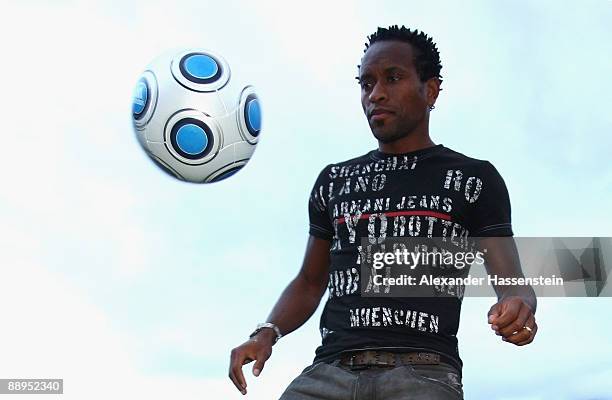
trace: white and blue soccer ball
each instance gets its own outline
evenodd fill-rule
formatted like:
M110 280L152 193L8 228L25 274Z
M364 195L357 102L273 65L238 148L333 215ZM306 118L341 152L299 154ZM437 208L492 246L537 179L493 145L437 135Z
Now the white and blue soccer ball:
M250 159L258 142L262 121L260 102L252 86L241 81L242 76L234 72L223 57L212 51L200 49L192 49L167 53L157 58L148 66L138 81L133 95L132 112L133 125L140 145L156 164L176 178L190 182L203 183L215 182L227 178L243 167Z

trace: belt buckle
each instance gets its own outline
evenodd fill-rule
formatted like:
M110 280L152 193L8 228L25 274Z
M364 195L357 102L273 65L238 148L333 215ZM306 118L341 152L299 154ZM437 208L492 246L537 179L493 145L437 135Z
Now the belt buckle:
M381 353L377 352L375 357L376 363L377 366L386 367L390 367L394 366L394 364L390 362L388 356L387 358L386 356L384 361L380 359ZM391 355L392 353L395 358L395 356L392 352ZM387 356L389 355L388 353Z
M355 362L354 361L357 356L357 354L352 354L349 359L348 366L351 371L362 370L364 369L368 369L369 365L367 364L355 364Z
M387 365L387 363L380 360L380 352L376 351L374 357L374 365L378 367Z

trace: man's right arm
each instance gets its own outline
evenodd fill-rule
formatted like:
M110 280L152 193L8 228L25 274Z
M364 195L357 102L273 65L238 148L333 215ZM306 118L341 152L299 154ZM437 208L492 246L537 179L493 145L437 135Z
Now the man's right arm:
M330 241L318 238L311 235L308 241L303 264L298 274L288 285L279 298L266 321L275 324L280 330L283 336L295 330L305 323L316 310L326 289L329 277L329 259ZM246 394L246 381L242 372L242 366L252 361L256 361L253 367L254 376L258 376L271 354L276 334L272 329L264 328L255 336L232 350L229 371L229 377L242 394Z

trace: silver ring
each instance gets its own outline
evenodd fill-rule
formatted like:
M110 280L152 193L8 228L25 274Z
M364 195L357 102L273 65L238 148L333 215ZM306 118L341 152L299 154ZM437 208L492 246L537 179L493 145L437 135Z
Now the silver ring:
M525 329L529 331L531 333L533 331L532 328L528 327L529 326L524 326L523 329Z

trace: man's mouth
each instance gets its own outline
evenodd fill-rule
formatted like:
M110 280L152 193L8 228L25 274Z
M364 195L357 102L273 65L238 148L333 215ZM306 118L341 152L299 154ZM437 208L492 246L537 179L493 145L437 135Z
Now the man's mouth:
M375 109L371 111L370 116L370 120L373 121L379 121L389 117L395 114L391 111L386 109Z

